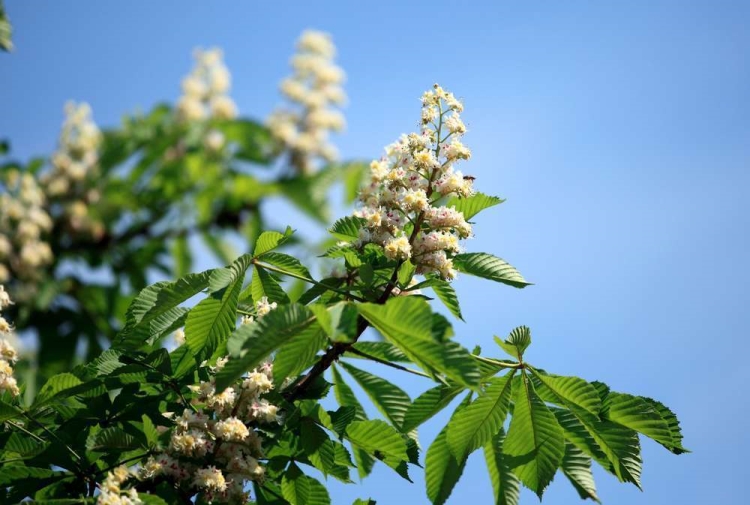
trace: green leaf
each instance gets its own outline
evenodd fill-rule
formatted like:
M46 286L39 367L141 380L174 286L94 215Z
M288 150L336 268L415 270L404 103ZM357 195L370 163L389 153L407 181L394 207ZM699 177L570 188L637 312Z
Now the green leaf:
M288 304L289 300L288 296L284 291L277 280L267 271L256 265L253 269L253 275L250 287L253 300L256 303L265 297L272 303L275 302L281 304Z
M253 253L254 257L258 257L281 246L291 238L293 231L289 226L283 234L276 231L266 231L261 234L257 240L255 246Z
M357 350L370 356L380 359L392 362L409 362L408 357L394 345L388 342L376 342L360 341L355 343L352 347ZM357 354L350 353L346 355L349 358L358 358L367 359Z
M179 278L189 274L192 263L192 256L187 237L186 235L178 235L175 239L172 245L172 253L174 260L174 272Z
M402 426L406 414L411 405L411 401L407 393L391 382L341 361L341 365L356 380L378 409L398 430L403 431Z
M565 449L565 453L562 464L562 470L582 499L591 499L599 503L601 503L598 497L594 480L591 470L591 459L574 445L567 443Z
M222 391L244 373L258 365L274 351L289 341L314 322L311 312L304 306L294 304L292 305L282 305L254 323L240 326L229 338L227 342L227 349L231 356L229 361L216 375L216 389Z
M521 326L512 330L508 338L504 341L496 336L494 338L495 342L507 353L511 356L520 359L525 351L531 343L531 333L529 328L525 326Z
M236 328L237 310L239 295L245 275L240 275L225 288L211 294L199 303L189 312L185 325L185 335L187 344L197 361L208 359Z
M209 279L212 269L198 274L190 274L174 282L159 282L143 289L131 304L126 313L126 325L116 338L113 344L114 349L135 349L141 346L143 341L139 339L133 340L129 338L139 326L146 325L156 318L172 309L208 287Z
M551 481L562 461L564 453L564 444L563 431L553 414L535 392L531 382L523 370L520 383L514 394L514 410L507 437L503 446L503 453L507 455L509 465L522 482L541 498L544 491Z
M83 382L77 377L70 373L61 373L50 378L41 389L35 399L33 407L37 408L60 396L65 396L72 391L78 391L79 387Z
M391 342L397 346L408 357L427 371L442 373L459 383L471 387L476 387L479 380L479 372L475 361L467 350L453 342L441 343L434 340L431 333L432 323L432 313L426 300L414 297L398 297L389 300L385 305L373 304L362 304L358 306L360 313Z
M507 457L503 452L503 446L505 439L505 431L501 428L492 438L483 445L485 459L492 484L496 505L517 505L520 497L520 482L508 465Z
M604 418L643 434L662 444L673 444L672 433L668 424L656 410L647 402L640 397L614 392L610 392L604 399L602 413Z
M376 505L376 501L371 499L356 499L353 503L352 505Z
M683 437L677 417L672 411L663 404L650 398L644 397L639 397L656 411L668 425L671 435L671 443L659 442L663 446L675 454L681 454L689 451L681 445Z
M272 161L275 148L273 137L267 127L254 121L246 119L234 119L230 121L219 122L215 125L225 136L227 143L236 146L233 150L233 156L237 159L263 165L267 165Z
M457 295L454 289L450 283L441 279L434 279L430 286L438 297L454 316L461 320L463 320Z
M428 390L416 398L404 417L402 428L402 432L408 432L421 425L449 405L452 400L466 388L459 386L448 386L442 385Z
M484 253L466 253L457 255L453 259L454 267L461 272L502 283L518 288L523 288L530 285L517 270L505 261L490 254Z
M476 192L473 196L461 198L457 197L452 198L446 203L446 207L454 207L456 211L462 212L464 217L467 221L483 210L502 203L506 200L497 197L491 196L478 192Z
M21 415L21 411L17 408L7 403L0 400L0 423L1 423L7 420L13 419L18 416Z
M408 461L407 452L407 445L399 432L385 422L380 420L363 420L359 421L354 421L347 426L346 433L347 439L354 445L377 457L384 458L390 458L401 461Z
M438 435L428 449L425 459L425 479L428 498L436 505L441 505L445 503L462 474L468 457L457 458L450 449L447 442L448 426L446 426ZM449 423L460 413L462 408L469 404L471 397L470 392L455 411Z
M153 422L148 415L142 414L143 432L150 448L158 447L159 443L159 433L156 427Z
M354 409L356 420L367 420L364 410L351 389L345 382L335 366L331 368L334 381L334 393L337 401L342 408L350 408ZM375 459L364 449L353 446L353 454L357 467L360 479L362 479L370 474L374 465Z
M14 46L11 38L13 29L11 24L4 10L2 3L0 1L0 49L9 52L13 50Z
M359 230L365 224L365 219L352 216L347 216L336 221L329 231L335 237L340 240L350 242L359 239Z
M100 431L91 439L87 445L89 450L101 452L114 449L119 450L128 450L140 447L138 440L133 436L119 428L115 427L110 427Z
M289 469L284 473L281 484L282 496L292 505L326 505L330 504L330 498L326 489L320 482L313 478L303 474L297 465L292 463Z
M61 474L60 472L56 472L47 468L41 468L16 465L4 465L0 474L0 485L6 486L12 484L13 481L28 478L41 479Z
M301 276L307 279L312 279L309 270L297 259L287 254L275 252L268 252L259 257L260 261L267 263L287 272Z
M533 368L529 367L535 379L535 386L542 384L541 388L537 387L537 389L549 388L557 398L562 399L562 402L553 399L547 400L556 403L562 403L563 405L574 404L584 409L594 415L599 415L602 408L602 404L599 396L595 388L585 380L575 377L558 376L545 374Z
M325 347L328 342L325 332L318 324L312 324L295 336L279 349L274 358L273 371L274 369L274 384L278 387L288 378L293 378L310 366L315 359L317 352Z
M411 281L416 270L416 266L414 264L411 260L407 260L400 265L398 272L398 281L401 286L405 288L407 287Z
M490 384L480 396L460 412L455 415L448 424L447 441L454 455L460 459L467 456L491 439L493 435L499 432L503 425L508 412L511 394L511 385L515 370L504 376L491 379Z

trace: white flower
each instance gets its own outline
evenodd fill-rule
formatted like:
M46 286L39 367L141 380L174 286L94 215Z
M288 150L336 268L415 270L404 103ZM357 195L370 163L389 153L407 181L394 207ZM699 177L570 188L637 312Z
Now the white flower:
M249 435L249 431L245 424L242 421L235 417L230 417L215 424L213 428L213 432L218 438L230 441L241 441L246 439Z
M259 318L264 316L273 310L277 308L277 303L275 302L269 303L268 298L264 296L256 303L256 311Z
M221 471L212 465L208 467L197 470L194 477L194 486L214 491L224 491L226 488L226 481Z
M5 289L3 285L0 285L0 309L7 307L13 304L13 303L8 293Z

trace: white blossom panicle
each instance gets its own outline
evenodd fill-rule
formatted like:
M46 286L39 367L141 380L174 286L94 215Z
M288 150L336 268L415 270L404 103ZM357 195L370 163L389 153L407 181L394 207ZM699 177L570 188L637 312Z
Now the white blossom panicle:
M143 501L139 498L135 488L124 490L120 488L127 480L134 476L132 472L125 466L121 465L108 473L104 481L99 485L100 493L97 499L97 505L142 505Z
M464 176L456 167L459 162L470 158L472 152L459 140L467 130L460 116L464 106L453 94L436 85L422 95L421 132L401 136L395 143L386 147L384 157L371 163L370 179L360 192L362 207L354 213L366 221L355 246L361 247L369 243L380 245L389 259L404 261L411 260L418 274L436 273L445 280L452 280L456 274L452 259L461 249L459 240L472 236L472 228L461 213L453 207L442 206L437 203L451 197L463 198L473 195L472 178Z
M47 201L44 192L33 175L29 173L20 173L16 170L9 170L0 182L0 258L0 283L9 282L12 276L18 285L14 290L17 296L24 300L34 295L36 283L43 277L45 269L53 260L53 254L49 244L44 239L44 235L50 232L53 226L53 222L45 206Z
M338 158L337 150L329 141L330 131L342 131L345 127L345 120L338 108L346 103L346 95L342 87L345 77L344 71L333 62L336 52L331 36L323 32L309 30L302 33L297 43L297 52L291 60L293 74L280 83L280 91L292 105L277 109L268 119L268 125L272 133L290 152L292 165L303 173L313 172L317 160L334 161Z
M20 392L16 379L13 376L13 366L18 358L17 351L5 337L10 337L13 330L12 326L0 313L0 395L7 391L11 396L18 396ZM14 303L2 284L0 286L0 312L5 308Z
M262 397L273 389L273 363L267 360L219 393L216 388L215 375L228 359L219 357L214 367L204 363L210 378L188 387L193 396L192 403L179 415L164 413L165 419L172 420L169 445L164 452L151 457L140 466L138 474L141 480L167 478L183 489L199 496L199 501L214 503L245 503L251 498L245 488L250 481L262 482L265 477L265 469L259 461L263 456L261 430L271 422L282 423L282 416L277 407ZM256 306L259 319L277 306L263 297Z
M220 119L234 119L237 115L237 109L235 103L228 94L231 86L231 74L223 62L223 52L217 48L207 50L195 49L194 56L196 63L191 73L183 79L182 86L183 94L177 102L177 111L179 119L186 122L201 121L211 118ZM210 135L205 138L208 147L212 149L223 145L223 137L219 138L221 132L216 132L219 136L215 134Z

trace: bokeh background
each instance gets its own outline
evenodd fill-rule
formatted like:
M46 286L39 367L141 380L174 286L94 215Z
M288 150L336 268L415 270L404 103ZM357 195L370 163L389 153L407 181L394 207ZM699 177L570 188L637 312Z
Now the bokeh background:
M276 83L286 75L295 37L308 26L332 33L348 78L348 131L336 140L345 159L379 157L383 146L416 126L421 92L437 81L464 99L469 130L465 140L475 155L465 167L482 191L509 199L505 204L480 216L469 250L493 252L514 264L535 286L519 291L463 276L455 282L467 323L457 323L458 338L466 345L493 348L492 337L523 323L532 327L534 340L527 359L551 371L605 381L615 389L658 398L679 414L690 453L676 458L651 441L644 441L643 493L601 472L596 473L600 496L606 504L746 503L747 454L750 449L747 352L750 219L746 198L750 179L750 3L721 1L629 2L412 2L131 2L7 0L5 5L14 28L15 53L0 55L0 138L11 138L14 156L25 158L53 151L66 99L90 101L97 121L105 127L117 124L122 114L179 97L179 81L191 68L193 47L221 46L233 77L233 94L242 114L263 119L280 101ZM412 471L414 485L405 481L381 464L360 487L328 481L334 504L372 495L380 504L427 503L422 472ZM449 503L489 503L492 491L480 451L473 456ZM561 475L545 495L545 504L575 503L579 497ZM280 206L275 218L315 235L314 224ZM425 448L446 420L443 415L420 430ZM411 394L428 387L417 378L403 377ZM525 490L522 504L537 500Z

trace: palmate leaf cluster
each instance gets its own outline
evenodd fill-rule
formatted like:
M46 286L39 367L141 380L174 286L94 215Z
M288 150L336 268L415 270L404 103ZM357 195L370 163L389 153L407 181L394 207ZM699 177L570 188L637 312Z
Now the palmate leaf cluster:
M332 247L324 255L344 264L346 275L315 280L300 261L278 249L292 239L292 231L260 233L251 251L226 266L143 288L127 310L124 325L109 348L92 361L49 379L29 405L4 396L0 405L2 459L0 501L9 503L30 497L40 503L93 503L102 476L120 463L136 465L165 447L171 422L163 413L181 411L194 395L188 386L207 379L207 367L226 355L229 362L216 374L216 388L221 390L272 355L275 387L269 398L282 409L284 422L264 432L266 479L253 485L252 499L259 504L325 505L332 502L324 479L350 483L368 476L376 464L391 467L394 477L411 480L410 474L424 467L427 497L434 504L446 503L471 454L482 450L497 504L518 504L521 485L541 496L556 474L563 473L583 499L599 500L591 469L595 463L619 480L641 487L641 437L650 438L677 455L685 451L677 418L666 406L650 398L615 392L601 382L556 375L523 360L532 341L530 328L520 326L496 341L495 352L486 357L455 342L451 322L429 305L428 294L458 318L462 317L458 298L451 284L431 276L413 285L414 267L410 263L386 259L380 246ZM459 254L454 263L461 272L518 288L529 284L518 271L502 259L486 253ZM135 485L145 503L188 503L191 497L165 482L144 481ZM423 378L428 389L413 400L397 383L361 367L366 362ZM449 407L451 419L427 447L418 438L418 428ZM330 232L343 242L355 241L362 220L351 217L336 221ZM265 297L279 307L251 324L237 325L239 315L253 313L255 303ZM469 216L500 202L479 194L463 204ZM175 329L185 327L186 343L169 352L161 344ZM286 278L306 281L308 291L289 293ZM381 417L369 418L367 404L372 404ZM400 296L387 296L396 287Z

